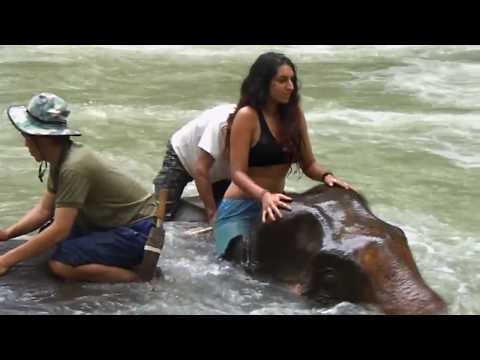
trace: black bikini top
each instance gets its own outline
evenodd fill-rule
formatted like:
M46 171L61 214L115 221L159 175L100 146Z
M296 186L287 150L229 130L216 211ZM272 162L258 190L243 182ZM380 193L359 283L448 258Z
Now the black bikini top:
M267 124L262 111L257 111L261 128L261 132L259 140L250 150L249 155L249 167L260 167L291 163L291 152L287 150L284 146L278 143L271 132Z

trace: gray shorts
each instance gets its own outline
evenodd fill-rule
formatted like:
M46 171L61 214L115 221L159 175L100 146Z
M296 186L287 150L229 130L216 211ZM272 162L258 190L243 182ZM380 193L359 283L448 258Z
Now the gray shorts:
M155 193L158 194L160 190L167 189L168 192L166 208L165 221L172 221L178 208L179 201L186 185L193 180L192 176L188 173L180 161L169 140L167 147L162 167L153 182L155 186ZM230 184L230 179L226 179L215 182L212 186L213 195L217 206L221 201L225 192Z
M189 173L185 170L169 140L167 147L162 167L153 182L155 187L155 193L158 194L160 190L168 189L167 203L166 208L165 220L168 221L172 220L177 209L178 203L186 185L193 180Z

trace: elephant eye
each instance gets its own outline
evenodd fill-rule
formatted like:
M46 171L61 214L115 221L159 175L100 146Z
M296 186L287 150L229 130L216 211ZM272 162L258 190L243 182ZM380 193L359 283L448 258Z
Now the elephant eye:
M323 281L328 284L332 284L335 283L337 279L337 275L335 270L334 269L330 267L325 267L327 268L321 269L318 273L318 274Z
M315 259L310 263L310 277L308 287L307 285L308 293L313 297L335 299L339 301L345 300L350 301L361 298L362 290L366 285L366 279L355 261L347 256L343 256L334 252L322 252L316 255Z

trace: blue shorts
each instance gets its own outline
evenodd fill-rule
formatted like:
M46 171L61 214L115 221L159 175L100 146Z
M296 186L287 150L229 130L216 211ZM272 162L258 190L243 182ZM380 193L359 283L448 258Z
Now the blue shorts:
M217 213L217 217L213 228L213 232L215 240L216 254L220 257L224 255L230 243L230 241L239 236L249 237L253 228L261 221L261 214L262 208L261 203L254 199L224 199L218 208Z
M155 225L152 217L135 222L132 224L102 231L88 232L82 231L79 227L75 226L68 238L58 243L51 259L74 267L87 264L99 264L124 268L131 268L141 263L144 252L144 247L150 231Z

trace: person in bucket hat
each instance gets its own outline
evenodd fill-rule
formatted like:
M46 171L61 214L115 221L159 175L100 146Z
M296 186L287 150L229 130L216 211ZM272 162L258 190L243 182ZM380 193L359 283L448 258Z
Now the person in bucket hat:
M8 118L15 128L20 131L25 140L25 145L34 159L40 163L39 177L42 182L48 164L50 168L45 192L37 205L29 211L15 224L0 231L0 241L6 241L41 228L40 232L21 245L0 256L0 277L16 264L55 247L49 263L50 270L59 277L68 280L103 282L127 282L139 280L134 268L142 262L145 243L150 231L155 225L153 219L156 204L154 194L149 193L140 185L107 162L91 149L80 143L71 140L71 136L81 136L80 132L68 126L69 109L67 103L61 98L51 93L42 93L33 97L27 106L9 106L6 112Z
M33 136L81 136L80 132L67 127L67 118L70 113L66 102L61 98L53 94L43 93L32 98L27 107L23 106L10 106L7 110L8 117L14 126L23 134ZM46 161L42 161L39 170L39 178L43 183L43 173L42 169L46 169Z

